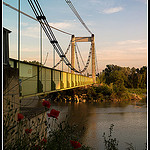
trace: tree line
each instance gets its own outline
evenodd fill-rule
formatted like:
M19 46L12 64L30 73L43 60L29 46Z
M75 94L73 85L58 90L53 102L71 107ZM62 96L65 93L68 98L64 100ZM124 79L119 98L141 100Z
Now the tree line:
M144 66L139 69L140 68L134 68L134 67L130 69L129 67L121 67L116 65L110 64L112 65L106 65L106 68L100 73L99 74L97 80L98 83L104 83L108 85L110 85L112 82L115 85L127 88L141 88L143 89L147 87L147 66Z

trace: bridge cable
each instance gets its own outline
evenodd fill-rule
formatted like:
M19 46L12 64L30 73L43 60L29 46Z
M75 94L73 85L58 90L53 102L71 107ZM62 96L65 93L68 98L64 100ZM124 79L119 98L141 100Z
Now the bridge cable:
M32 0L28 0L29 3L37 19L41 25L50 42L53 46L56 51L60 57L63 57L63 60L68 67L75 72L80 73L80 72L84 72L87 68L85 65L85 68L83 70L79 71L73 67L69 61L66 57L59 44L58 43L58 42L55 37L49 25L43 12L38 2L38 0L34 0L34 5ZM44 20L44 24L43 22Z
M2 3L6 6L7 6L12 9L16 11L20 11L19 10L5 2ZM36 19L33 17L21 11L19 12L26 16L36 21L40 21L37 19ZM65 33L69 35L73 35L71 34L61 30L49 25L48 23L48 26L63 33ZM70 65L69 60L67 64L69 67L70 68L76 72L80 72L78 71ZM46 34L48 38L50 38L47 31L46 32L46 28L44 28L44 25L40 25L42 26L44 31L45 31L45 35ZM30 7L33 7L34 10L32 11L35 11L36 15L37 14L36 10L33 4L34 3L32 3L29 1L27 1L31 4L29 5L33 5ZM45 24L42 22L40 22L40 24ZM60 56L60 54L56 49L57 53L59 53ZM63 61L66 63L64 59ZM86 68L82 69L85 70L85 69Z
M76 46L78 51L83 64L85 67L85 64L81 54L78 46L76 42Z
M61 58L59 62L54 66L53 65L53 69L57 67L63 60L63 58ZM71 40L69 44L69 45L65 53L65 57L66 56L68 52L71 45Z
M76 42L76 47L80 56L82 62L84 67L85 67L85 64L81 54L77 43ZM87 73L87 70L84 72Z
M56 51L60 57L64 57L63 61L64 61L67 66L68 64L68 67L72 70L76 72L80 72L77 70L73 67L72 66L68 59L66 58L63 51L62 50L51 29L50 26L49 26L45 16L44 17L44 13L43 13L37 0L34 0L34 5L32 1L33 0L28 0L29 3L33 11L36 16L36 17L40 23L49 40L50 42L53 46ZM43 19L44 23L43 25L42 21Z
M92 52L92 43L91 45L88 57L86 64L84 68L81 72L81 73L85 71L87 68L90 62L90 60Z
M76 58L78 66L79 71L81 71L80 68L79 60L78 59L76 47L76 42L75 45L75 50Z
M91 35L92 33L82 19L73 5L70 0L65 0L68 5L76 16L82 24L87 30Z
M44 64L42 65L44 66L46 64L48 56L49 53L47 51L47 53Z
M3 2L4 5L18 12L20 11L19 10L18 9L5 2ZM49 24L50 27L56 30L69 35L73 35L72 34L67 32L54 27L50 25ZM36 21L39 21L37 19L27 14L22 11L21 10L20 13Z
M22 82L26 81L35 77L39 75L37 74L31 77L25 78L27 79L22 80ZM13 86L13 87L3 94L4 95L5 95L19 84L18 82L17 84ZM48 54L48 52L43 65L44 66L47 60ZM42 70L42 68L40 66L39 72L43 71ZM13 80L13 78L10 83L7 85L9 86Z
M95 55L96 67L95 69L97 69L97 73L99 73L98 70L98 65L96 52L96 46L95 49Z
M45 33L52 44L55 49L56 47L55 51L56 50L59 55L60 55L60 53L57 48L54 44L55 43L52 43L51 39L52 41L52 39L47 30L44 23L40 20L44 18L43 17L46 17L43 15L44 16L39 16L37 11L36 10L34 5L33 4L32 0L28 0L29 3L33 11L38 19L37 19L40 23ZM88 59L86 65L83 70L79 71L81 72L78 71L74 68L73 68L71 64L68 63L70 63L66 57L64 55L65 60L63 60L66 64L70 68L76 72L80 73L85 71L87 68L90 60L91 54L91 50L90 48ZM15 85L10 89L6 92L3 94L5 95L11 90L16 87L19 83ZM35 76L29 77L27 78L22 81L23 82L37 76L38 75L33 75ZM42 17L41 19L37 17ZM58 44L57 41L56 42L55 40L56 44ZM50 28L49 24L48 27ZM39 72L41 71L40 69ZM45 18L44 19L45 21Z

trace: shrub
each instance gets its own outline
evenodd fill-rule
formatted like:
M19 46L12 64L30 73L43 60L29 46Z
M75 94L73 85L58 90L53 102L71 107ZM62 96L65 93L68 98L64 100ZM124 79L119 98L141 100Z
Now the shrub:
M61 150L65 149L67 150L71 150L75 147L79 147L83 150L88 150L92 148L84 146L81 142L80 144L80 137L83 132L84 132L84 127L83 129L79 131L76 125L69 125L68 121L66 120L60 123L57 123L58 117L60 112L54 109L51 109L50 113L46 114L47 116L48 114L48 120L46 119L45 114L49 109L51 104L50 105L49 101L44 100L42 104L45 108L45 112L41 113L41 117L39 117L34 121L27 118L22 114L17 112L17 109L13 110L13 105L8 104L9 111L5 114L4 115L4 120L3 124L4 128L4 150L8 150L12 149L19 150L25 149L24 150L36 149L48 150L46 149L57 150ZM45 132L45 133L41 131L44 126ZM75 141L72 143L76 143L73 146L70 141ZM53 122L49 123L50 119ZM48 131L48 136L46 137L47 133Z
M96 87L96 91L97 93L101 93L105 96L108 95L109 97L112 93L112 90L108 85L104 84L103 85Z
M108 136L108 139L106 138L105 133L104 131L103 135L105 147L105 150L118 150L118 143L120 142L115 139L117 138L112 138L112 134L113 128L114 125L112 123L109 129L110 132Z

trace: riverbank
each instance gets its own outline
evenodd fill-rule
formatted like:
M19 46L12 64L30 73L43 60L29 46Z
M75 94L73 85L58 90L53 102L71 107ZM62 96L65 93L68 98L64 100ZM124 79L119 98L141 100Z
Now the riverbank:
M135 103L132 105L128 104L128 102L124 101L117 102L115 99L110 99L114 91L109 87L105 85L95 85L91 86L88 86L84 88L79 88L72 90L65 91L61 93L54 93L50 98L50 94L44 99L38 99L36 106L36 112L34 112L33 107L27 107L22 110L21 118L18 118L18 121L14 120L11 108L8 114L3 118L7 118L9 116L13 118L6 119L4 126L5 131L4 135L5 139L8 135L17 134L15 141L10 143L10 145L5 143L5 149L9 149L9 145L12 148L14 145L14 149L25 149L27 145L31 145L30 149L37 149L37 146L46 149L73 149L70 141L79 142L81 143L82 147L81 149L86 150L95 148L96 149L104 149L105 145L103 144L104 138L103 140L102 134L107 131L112 122L115 126L115 131L117 128L116 137L119 139L120 149L125 146L123 141L127 142L133 141L135 144L134 138L135 140L138 136L133 137L130 141L127 141L126 138L121 140L120 141L121 137L124 137L128 130L123 132L122 126L135 127L132 129L136 134L136 130L140 128L140 138L143 133L143 136L141 142L143 148L145 140L146 126L146 113L145 104L140 106ZM49 131L49 129L57 129L50 132L51 137L47 137L41 134L41 125L45 125L45 131ZM46 112L50 113L54 109L60 112L60 116L58 118L48 117ZM29 110L32 112L31 116L37 112L42 114L40 116L36 116L36 120L29 117ZM16 124L18 130L11 129L10 124ZM44 101L48 102L50 99L50 109L47 105L43 104ZM101 99L106 97L108 98L106 101ZM66 101L61 103L56 101ZM130 137L132 135L126 135L126 137ZM43 146L43 141L48 141L44 144ZM131 92L133 94L135 93L132 89ZM123 136L119 137L121 132ZM133 103L132 99L129 103ZM41 110L45 110L43 114ZM66 115L70 116L66 119ZM52 128L56 125L57 128ZM104 95L110 93L110 95ZM66 103L67 100L70 103ZM77 101L82 103L76 103ZM87 103L83 103L84 100ZM48 118L47 122L46 120L47 116ZM13 132L7 132L10 130ZM140 118L142 120L139 122ZM107 142L107 139L104 141ZM99 97L99 99L95 98ZM44 108L48 107L48 109ZM61 120L64 119L64 121ZM38 136L41 135L41 137Z
M71 89L69 90L56 93L55 93L48 95L48 98L52 100L53 101L65 101L70 102L68 101L83 102L87 101L90 102L107 102L111 101L115 102L128 101L133 101L133 100L146 102L147 100L147 90L145 89L130 89L126 88L118 87L117 86L112 84L108 86L109 85L103 84L95 84L91 86L82 87L74 89Z
M132 100L133 101L112 102L114 101L104 102L97 102L93 101L89 102L56 102L56 101L52 103L52 105L55 109L60 110L61 110L61 115L59 119L62 120L60 121L65 120L65 118L66 114L69 118L68 122L73 125L76 124L78 129L76 130L79 131L84 125L85 131L81 137L81 143L82 143L87 146L91 147L96 150L101 149L99 150L104 150L105 148L103 134L105 131L105 135L108 139L109 129L111 124L113 124L114 128L112 136L113 140L115 138L119 141L119 145L118 149L121 150L128 149L126 148L130 146L125 143L132 143L134 147L133 150L139 150L144 149L145 144L146 140L146 110L147 106L146 103L139 102Z

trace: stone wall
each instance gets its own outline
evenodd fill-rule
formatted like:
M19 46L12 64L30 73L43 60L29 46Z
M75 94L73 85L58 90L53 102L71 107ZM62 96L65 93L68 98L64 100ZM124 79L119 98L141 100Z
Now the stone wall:
M19 93L19 72L17 68L12 68L8 66L5 66L4 64L3 71L3 112L7 112L8 110L8 102L10 102L10 105L13 106L12 109L20 108Z

